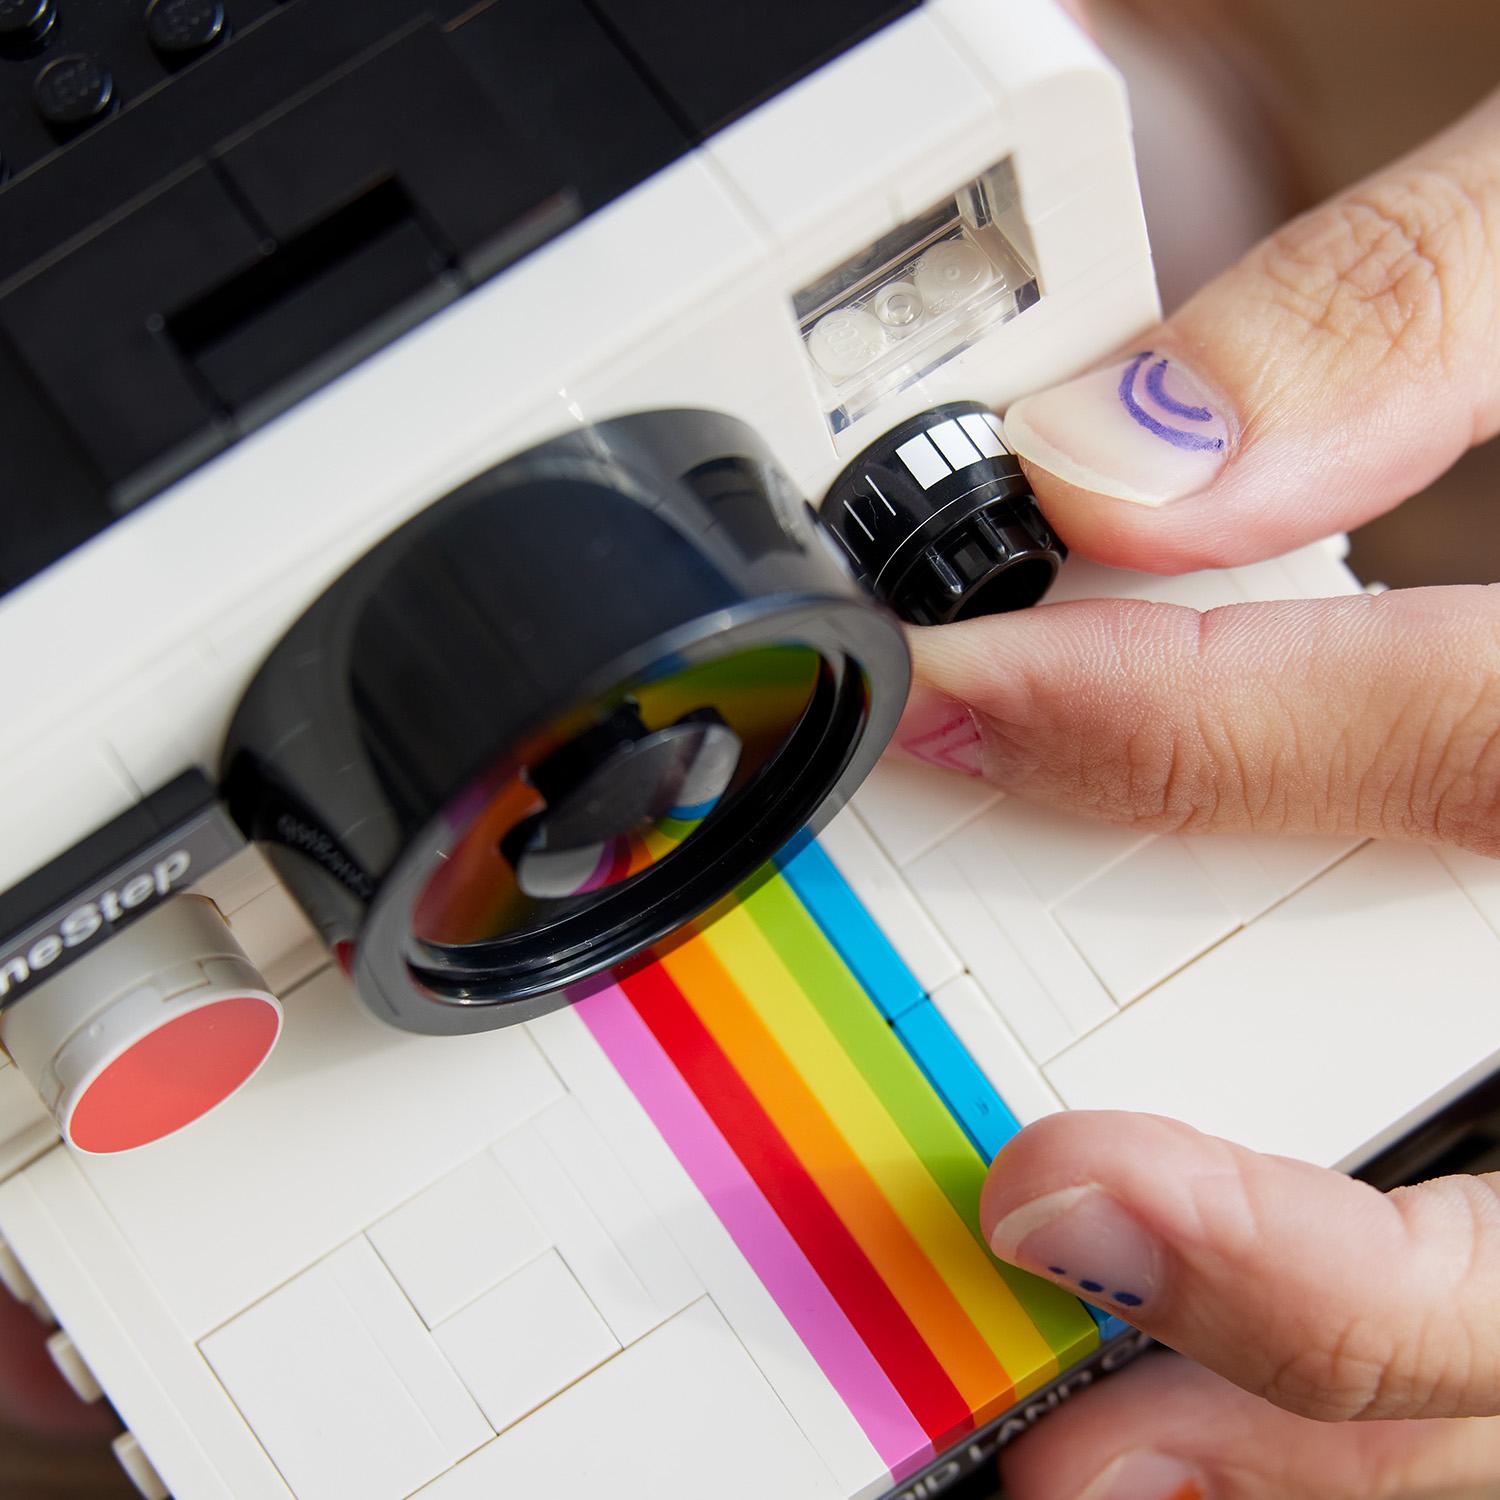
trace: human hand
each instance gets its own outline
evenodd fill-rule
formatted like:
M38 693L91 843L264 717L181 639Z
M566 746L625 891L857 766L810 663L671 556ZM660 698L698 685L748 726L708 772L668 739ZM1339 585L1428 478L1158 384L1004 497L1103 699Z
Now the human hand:
M1330 1171L1256 1154L1149 1116L1056 1115L1025 1130L996 1159L982 1211L998 1253L1076 1290L1081 1279L1100 1286L1096 1299L1199 1363L1154 1357L1065 1408L1007 1453L1004 1469L1013 1500L1362 1500L1500 1480L1500 1422L1447 1420L1500 1413L1500 1177L1450 1178L1385 1195ZM1050 518L1069 545L1108 564L1165 572L1253 562L1371 518L1423 486L1500 423L1500 99L1493 99L1427 146L1278 233L1102 372L1014 405L1006 426ZM1207 613L1126 601L1079 602L915 633L918 685L897 742L1053 804L1151 829L1343 833L1439 841L1500 855L1500 591L1451 588L1225 608Z

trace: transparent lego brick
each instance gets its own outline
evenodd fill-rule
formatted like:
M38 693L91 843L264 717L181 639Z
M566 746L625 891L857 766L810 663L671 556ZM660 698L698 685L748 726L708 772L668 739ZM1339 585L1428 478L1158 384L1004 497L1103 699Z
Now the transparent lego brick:
M882 400L918 380L1039 300L1040 290L1008 160L992 168L931 209L895 229L795 294L794 307L831 430L840 431Z

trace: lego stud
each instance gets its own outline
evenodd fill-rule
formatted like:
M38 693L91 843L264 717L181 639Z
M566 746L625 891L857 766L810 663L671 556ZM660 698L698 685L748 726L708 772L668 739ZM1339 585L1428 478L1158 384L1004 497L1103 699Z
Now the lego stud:
M46 1103L69 1145L90 1154L113 1154L149 1145L191 1124L227 1100L261 1067L280 1034L282 1010L210 901L198 896L174 896L30 993L0 1017L0 1040Z
M1039 601L1054 579L1067 551L1042 517L1021 467L1002 442L998 417L976 403L951 403L912 418L872 444L843 471L820 506L819 516L841 543L865 586L911 624L938 624L1026 607Z
M9 56L23 56L38 48L54 25L56 18L55 0L0 0L0 53Z

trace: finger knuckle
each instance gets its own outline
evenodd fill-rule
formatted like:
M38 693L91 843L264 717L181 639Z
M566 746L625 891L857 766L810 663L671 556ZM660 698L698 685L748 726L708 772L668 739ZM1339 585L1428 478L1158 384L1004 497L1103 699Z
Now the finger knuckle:
M1417 165L1356 189L1278 231L1258 252L1264 287L1278 310L1292 319L1303 334L1340 352L1355 349L1376 363L1396 358L1408 366L1449 365L1456 334L1475 325L1477 300L1493 300L1487 268L1496 239L1496 203L1500 190L1494 169L1480 159L1455 158L1439 167Z
M1372 758L1370 778L1384 787L1383 831L1432 838L1490 855L1500 855L1500 588L1492 585L1477 590L1462 627L1453 629L1455 660L1415 687L1409 700L1392 720L1381 753Z
M1310 1337L1308 1343L1272 1370L1262 1392L1266 1398L1284 1409L1313 1420L1335 1422L1357 1419L1371 1412L1385 1387L1395 1352L1394 1337L1387 1320L1357 1313L1329 1338Z

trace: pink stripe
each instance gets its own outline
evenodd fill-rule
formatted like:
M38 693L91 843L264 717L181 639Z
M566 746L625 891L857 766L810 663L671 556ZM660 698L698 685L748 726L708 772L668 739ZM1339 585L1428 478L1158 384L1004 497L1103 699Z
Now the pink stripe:
M620 988L612 985L577 1003L576 1009L646 1111L893 1474L908 1473L933 1456L928 1437L683 1078Z

